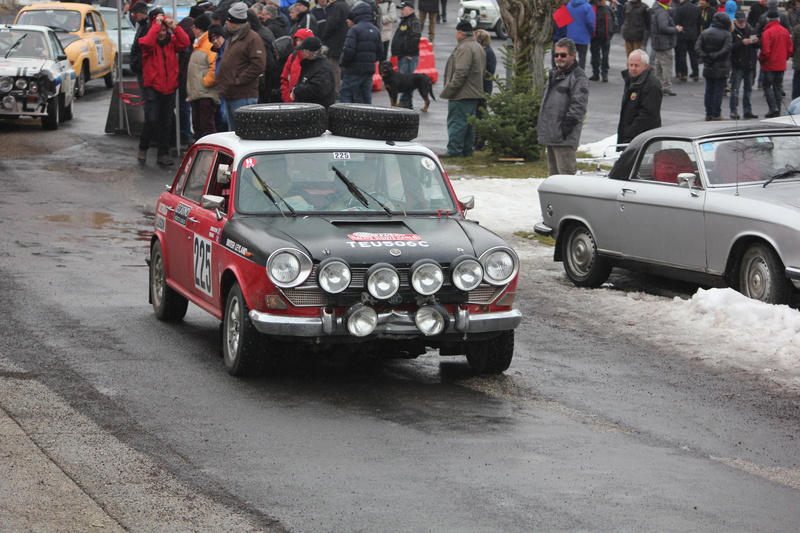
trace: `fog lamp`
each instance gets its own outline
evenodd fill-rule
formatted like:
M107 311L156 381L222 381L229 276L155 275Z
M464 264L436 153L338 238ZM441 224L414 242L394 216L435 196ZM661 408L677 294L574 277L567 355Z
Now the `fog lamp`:
M15 108L16 102L15 98L13 96L7 95L9 96L5 96L2 100L2 107L5 109L13 110Z
M348 332L352 335L358 337L363 337L372 333L376 328L378 319L377 312L371 307L363 303L357 303L348 309L345 314L344 319Z
M449 316L445 308L438 304L426 304L419 308L415 314L414 319L416 326L424 335L429 336L437 335L443 332L446 328L449 322Z
M371 267L367 272L367 289L370 295L377 299L384 300L391 298L398 291L400 284L399 275L396 269L392 265L385 263L379 263Z

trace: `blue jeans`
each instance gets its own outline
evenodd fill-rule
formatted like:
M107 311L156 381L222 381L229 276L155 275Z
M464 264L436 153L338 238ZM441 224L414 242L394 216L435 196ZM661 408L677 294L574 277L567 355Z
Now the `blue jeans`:
M763 71L763 88L770 112L780 111L782 100L782 90L784 71Z
M234 99L225 99L225 114L228 123L229 131L235 131L235 125L234 114L235 110L246 105L250 105L258 103L258 97L254 98Z
M730 100L729 102L731 114L737 112L738 108L738 96L740 83L744 83L743 98L743 110L745 114L752 114L751 99L751 95L754 78L754 69L746 70L732 69L730 79Z
M448 104L447 125L448 138L447 153L451 155L468 157L473 155L475 140L475 129L467 122L467 116L476 116L479 99L463 99L461 100L449 100Z
M355 103L372 104L372 74L351 74L345 73L342 78L342 83L339 95L339 103Z
M419 62L419 56L414 56L412 57L398 57L398 72L401 73L413 74ZM412 97L413 91L401 93L399 100L399 104L406 106L412 106Z
M727 79L723 78L717 79L712 79L706 78L705 96L704 101L705 105L706 117L721 117L721 108L724 90L727 84Z

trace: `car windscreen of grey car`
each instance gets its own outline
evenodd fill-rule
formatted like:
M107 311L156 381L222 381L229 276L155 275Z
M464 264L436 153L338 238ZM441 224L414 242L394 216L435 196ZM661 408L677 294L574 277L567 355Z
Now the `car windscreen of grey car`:
M710 186L723 185L767 180L794 169L800 169L800 161L797 156L800 152L800 136L768 136L746 137L739 139L699 143L701 156L707 173ZM792 176L791 171L786 177Z

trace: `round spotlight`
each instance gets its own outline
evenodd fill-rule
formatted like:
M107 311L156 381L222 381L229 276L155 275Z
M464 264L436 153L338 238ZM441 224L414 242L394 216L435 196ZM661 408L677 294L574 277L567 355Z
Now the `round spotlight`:
M399 275L396 269L391 265L384 263L379 263L371 267L367 272L367 289L370 295L379 300L385 300L390 298L399 291L400 282Z
M18 78L14 84L17 89L23 90L27 88L28 84L27 80L24 78Z
M6 95L8 96L3 97L1 102L0 103L4 109L12 110L14 109L16 105L16 101L14 97L10 95Z
M362 303L357 303L348 309L345 314L344 319L348 332L352 335L358 337L363 337L372 333L376 328L378 319L377 312L371 307Z
M503 285L511 281L518 271L518 261L515 253L508 248L498 248L489 250L482 255L480 260L484 268L484 278L486 282L495 285Z
M432 260L424 260L417 261L411 268L410 273L410 282L415 291L420 294L426 296L434 294L441 289L444 281L444 275L442 269L439 264Z
M35 81L31 81L29 84L28 88L31 93L38 93L39 89L39 84Z
M329 258L321 262L317 270L317 281L320 288L324 291L331 294L338 294L348 288L351 280L351 271L347 263L341 259L333 258Z
M13 79L8 76L0 77L0 92L10 92L13 87Z
M417 327L424 335L429 336L437 335L443 332L449 323L449 319L447 311L441 306L437 304L426 304L418 309L414 316L414 320Z
M453 284L459 289L463 291L470 291L478 287L483 278L483 268L478 260L472 257L467 256L463 256L451 263L451 276Z

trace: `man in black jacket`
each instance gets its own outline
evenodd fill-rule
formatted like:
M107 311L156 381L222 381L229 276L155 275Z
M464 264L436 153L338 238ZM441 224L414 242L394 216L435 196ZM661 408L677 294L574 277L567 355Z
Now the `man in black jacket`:
M617 143L628 143L638 135L644 132L661 126L660 110L663 96L660 82L654 72L649 66L649 56L643 49L636 49L628 56L628 69L622 72L622 76L625 82L625 88L622 101L617 136Z
M331 65L322 50L322 41L316 37L307 37L295 49L304 55L301 64L301 73L298 82L290 93L291 101L315 103L328 107L336 102L336 95L334 73Z
M704 103L706 115L706 121L717 120L722 120L721 109L723 94L731 69L731 58L732 36L730 31L731 23L729 16L723 12L718 12L713 16L711 26L700 34L696 44L698 59L704 63L703 76L706 82Z
M334 72L337 93L341 88L341 70L339 65L339 61L349 27L347 22L350 9L346 0L332 0L326 9L327 17L324 31L320 36L322 43L328 47L327 55Z
M401 16L398 27L393 37L391 45L391 52L393 56L397 56L398 64L398 72L402 73L413 74L419 62L419 44L422 30L421 25L415 14L414 4L409 1L404 1L399 5ZM400 107L412 108L412 92L401 93L399 100Z
M746 14L742 11L736 11L732 36L731 59L732 68L730 80L730 119L739 119L738 108L738 97L740 84L744 85L743 96L743 118L748 119L755 119L759 116L752 113L751 100L751 94L757 60L757 54L760 42L755 29L748 23Z
M678 32L675 53L675 72L678 79L683 82L687 82L688 71L686 57L688 53L691 70L691 77L695 82L699 81L699 73L697 56L695 50L695 45L699 34L700 18L700 9L690 0L681 0L679 7L675 10L674 18L676 26L682 26L682 31Z
M372 22L372 11L370 5L366 2L360 2L355 4L350 12L349 18L354 24L348 31L340 60L340 64L343 70L341 90L339 94L339 101L343 103L357 103L372 104L372 79L375 72L376 63L381 57L383 50L383 43L381 39L380 31Z

